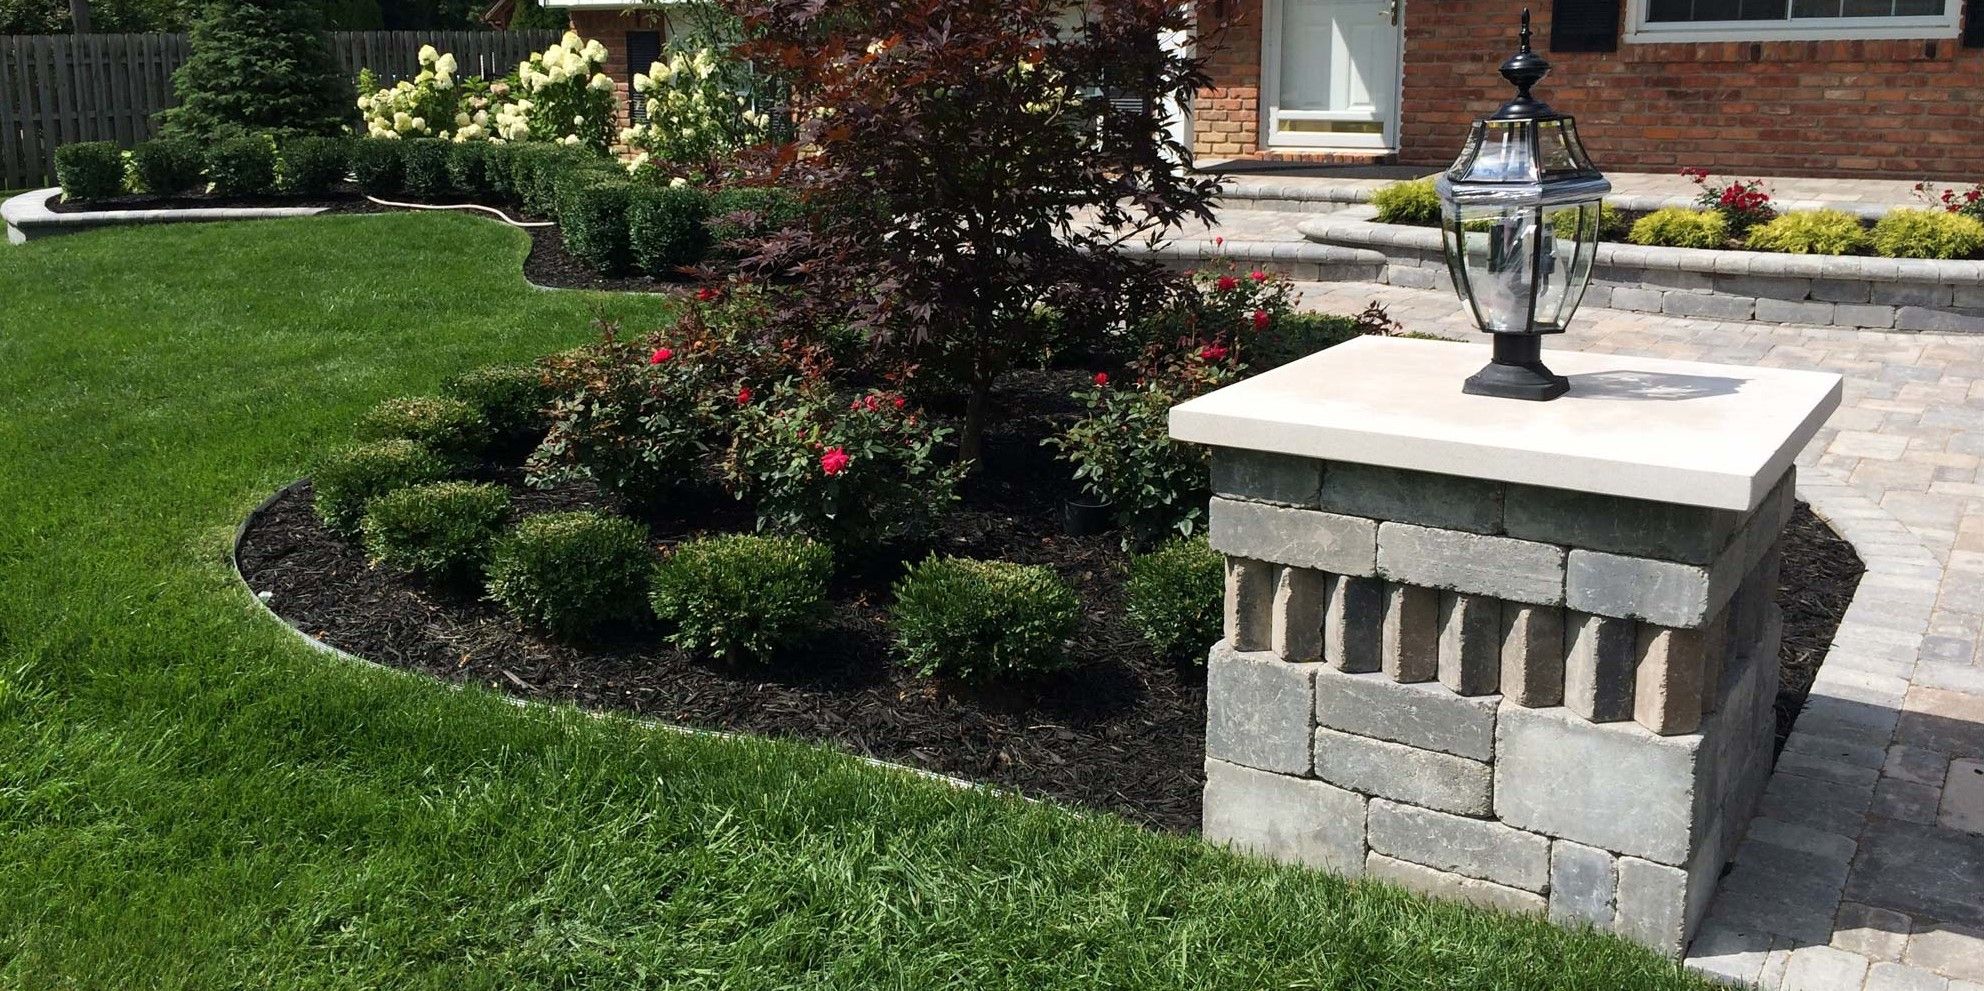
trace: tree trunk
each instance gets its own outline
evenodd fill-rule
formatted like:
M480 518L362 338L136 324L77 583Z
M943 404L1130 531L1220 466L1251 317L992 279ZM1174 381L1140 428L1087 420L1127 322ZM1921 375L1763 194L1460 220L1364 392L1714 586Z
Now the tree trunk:
M77 34L87 34L91 32L90 7L89 0L69 0L69 5L73 31Z
M965 419L960 436L960 461L979 462L983 453L983 439L990 411L991 390L993 382L992 376L974 374L966 408Z

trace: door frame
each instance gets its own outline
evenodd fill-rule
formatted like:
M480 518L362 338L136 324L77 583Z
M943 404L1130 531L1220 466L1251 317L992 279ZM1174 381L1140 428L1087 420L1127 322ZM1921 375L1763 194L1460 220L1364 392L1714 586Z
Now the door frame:
M1407 0L1394 0L1398 7L1397 25L1398 39L1393 99L1389 119L1380 122L1384 130L1379 135L1322 133L1306 138L1277 138L1274 126L1279 93L1282 52L1282 28L1283 0L1263 0L1262 16L1258 131L1260 135L1258 146L1261 151L1375 151L1394 152L1398 150L1402 111L1404 75L1404 28Z

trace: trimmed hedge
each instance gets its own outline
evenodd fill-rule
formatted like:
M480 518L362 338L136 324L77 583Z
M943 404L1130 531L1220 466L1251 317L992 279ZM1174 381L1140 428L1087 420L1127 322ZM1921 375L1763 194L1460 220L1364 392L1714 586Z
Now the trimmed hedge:
M345 181L351 169L351 141L341 137L307 136L289 140L280 148L277 188L287 194L309 196L323 195Z
M490 185L490 166L493 149L506 146L499 146L477 141L470 141L450 145L446 167L450 186L460 192L490 196L496 192Z
M402 147L403 141L388 139L365 139L354 142L350 150L350 166L353 179L363 193L374 196L389 196L399 194L403 188Z
M1724 215L1717 211L1676 207L1668 207L1650 213L1636 220L1627 237L1632 243L1642 245L1699 248L1723 248L1729 238L1729 224Z
M414 195L431 197L444 195L454 190L448 168L453 147L450 142L432 138L405 140L401 152L401 181L406 191Z
M646 187L633 191L627 210L631 259L636 269L650 276L670 275L679 267L695 265L703 260L709 247L710 235L705 223L710 207L709 197L701 191L690 187Z
M1814 210L1783 214L1763 224L1752 227L1746 236L1745 245L1749 250L1800 254L1841 255L1857 254L1867 250L1871 243L1869 234L1856 215L1837 210Z
M611 181L592 184L581 184L567 191L560 200L559 221L564 245L570 254L602 274L615 275L625 273L631 261L629 242L629 205L634 189L629 182Z
M358 535L369 501L398 489L443 480L447 474L446 465L431 452L412 441L396 439L365 444L334 453L318 465L312 475L315 510L326 527L347 537Z
M1080 604L1073 590L1053 571L1045 566L933 556L914 567L895 586L895 647L906 665L919 672L975 680L1045 673L1067 666L1065 643L1073 635L1080 618Z
M112 197L122 194L124 186L124 163L121 151L114 142L83 142L59 146L55 153L55 171L65 201L92 200Z
M1223 635L1224 557L1202 536L1170 540L1150 553L1132 557L1126 589L1126 611L1131 625L1138 630L1158 655L1168 658L1206 649Z
M211 147L207 159L207 173L216 194L236 196L258 196L273 192L275 188L276 170L275 148L268 138L257 135L221 139Z
M359 440L405 439L422 445L439 457L454 463L470 463L491 445L490 426L472 406L458 399L430 396L387 398L361 417L354 432Z
M654 556L644 529L630 521L590 510L530 516L496 543L488 571L489 594L515 617L565 638L584 638L610 623L635 620L645 611L646 588Z
M1377 212L1377 221L1387 223L1436 226L1442 220L1440 203L1432 178L1392 183L1373 192L1371 201Z
M1972 258L1984 251L1984 223L1965 215L1937 210L1904 209L1889 212L1876 224L1871 238L1874 249L1882 256L1902 258L1950 259Z
M140 191L156 196L171 197L197 191L203 186L205 178L205 156L199 144L189 140L165 138L140 143L131 152L132 169Z
M467 404L483 418L491 434L500 440L543 433L549 428L548 407L557 394L546 382L544 373L532 365L486 366L466 372L445 381L442 388L443 395Z
M700 539L681 544L653 573L651 601L656 615L676 627L669 638L677 647L729 659L766 658L801 641L816 628L824 611L832 563L832 552L824 545L803 538L740 534Z
M455 583L475 580L485 566L509 508L510 494L501 485L448 481L403 488L371 499L362 522L364 543L372 564L401 569L433 581Z

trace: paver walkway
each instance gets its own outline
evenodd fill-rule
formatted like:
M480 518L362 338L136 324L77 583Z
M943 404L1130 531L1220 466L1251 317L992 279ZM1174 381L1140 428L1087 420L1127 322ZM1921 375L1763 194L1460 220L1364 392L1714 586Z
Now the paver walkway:
M1729 978L1802 991L1984 991L1984 625L1984 338L1700 321L1588 308L1549 346L1671 358L1835 371L1845 375L1844 402L1800 458L1799 494L1853 543L1869 568L1776 769L1754 822L1690 955L1690 965ZM1304 283L1304 308L1347 313L1379 300L1411 330L1464 338L1479 337L1452 294L1352 283Z
M1800 204L1813 203L1919 206L1926 205L1914 192L1914 178L1885 180L1782 177L1761 177L1716 173L1712 180L1760 178L1775 200ZM1677 171L1657 173L1607 173L1615 195L1694 198L1700 188ZM1276 171L1235 175L1236 183L1267 183L1287 188L1344 189L1351 188L1376 189L1396 180L1353 178L1326 175L1312 176L1290 176ZM1441 169L1428 166L1423 172L1431 176ZM1954 184L1942 183L1938 189Z

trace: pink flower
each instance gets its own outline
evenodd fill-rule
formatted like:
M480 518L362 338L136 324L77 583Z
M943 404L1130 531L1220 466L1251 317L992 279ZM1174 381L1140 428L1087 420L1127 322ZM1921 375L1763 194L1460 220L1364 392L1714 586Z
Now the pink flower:
M1257 309L1251 316L1253 329L1257 331L1265 330L1269 325L1271 321L1270 313L1263 309Z
M1105 387L1109 384L1110 378L1106 372L1097 372L1093 377L1093 383L1098 387Z
M1203 361L1210 363L1223 360L1229 355L1229 350L1225 346L1217 344L1208 344L1199 353L1199 358Z
M743 406L749 404L753 397L753 391L747 386L741 386L738 391L735 398L738 405Z
M669 360L674 356L674 352L670 349L666 347L658 347L651 353L649 361L650 365L657 365Z
M851 401L849 409L857 412L863 410L863 401L858 397Z
M865 398L864 405L867 411L872 412L878 411L880 407L879 398L872 394Z
M1224 242L1223 236L1216 236L1212 239L1215 246L1223 246Z
M1224 275L1219 278L1216 283L1216 289L1221 292L1229 292L1239 287L1239 280L1231 275Z
M821 456L820 463L823 473L828 476L836 476L846 469L851 461L850 456L840 447L835 447L828 450Z
M1264 271L1257 269L1250 272L1248 278L1256 283L1262 283L1268 280L1268 274Z

